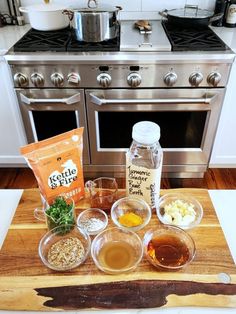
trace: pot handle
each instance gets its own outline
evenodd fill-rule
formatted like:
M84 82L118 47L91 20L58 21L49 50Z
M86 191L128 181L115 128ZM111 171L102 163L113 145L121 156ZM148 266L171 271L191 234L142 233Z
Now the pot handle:
M165 18L168 18L168 10L166 9L162 11L157 12L160 13L158 14Z
M97 0L88 0L87 7L88 5L88 8L92 9L96 9L98 5ZM94 3L92 6L91 3L94 2Z
M122 10L124 9L120 6L115 6L118 10Z
M218 20L223 17L223 14L225 13L220 13L216 14L212 17L211 17L209 21L210 23Z
M72 21L72 20L74 16L74 12L70 10L66 9L62 11L62 14L67 15L70 21Z
M28 13L28 11L26 7L19 7L19 11L23 13Z

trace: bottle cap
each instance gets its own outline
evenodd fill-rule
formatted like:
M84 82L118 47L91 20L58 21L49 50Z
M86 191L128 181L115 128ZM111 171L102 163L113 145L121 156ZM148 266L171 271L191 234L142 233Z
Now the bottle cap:
M144 145L149 145L153 144L158 141L159 141L160 137L160 127L156 123L148 121L142 121L137 123L133 126L132 133L132 138L139 143L146 144Z

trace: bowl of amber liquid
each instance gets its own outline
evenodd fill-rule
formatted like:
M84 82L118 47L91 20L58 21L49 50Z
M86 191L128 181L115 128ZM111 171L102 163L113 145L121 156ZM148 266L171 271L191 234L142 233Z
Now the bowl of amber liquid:
M96 266L102 271L106 273L113 274L117 274L129 272L135 269L138 265L142 258L143 254L143 249L142 242L138 235L134 232L125 230L117 227L113 227L105 230L100 233L93 239L91 247L91 255Z
M190 235L182 229L178 227L169 225L163 225L154 229L148 230L145 234L143 241L144 249L144 253L148 261L154 266L162 270L170 271L179 270L188 265L194 258L196 251L195 245L194 241Z

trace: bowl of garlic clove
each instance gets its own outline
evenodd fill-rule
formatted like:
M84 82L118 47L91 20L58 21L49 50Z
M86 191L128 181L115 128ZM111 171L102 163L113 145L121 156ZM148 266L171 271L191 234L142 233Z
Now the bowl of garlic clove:
M164 224L174 225L179 227L183 229L190 229L195 227L201 222L203 215L203 210L202 206L197 199L191 196L180 194L167 193L160 198L158 203L156 207L156 211L158 219Z

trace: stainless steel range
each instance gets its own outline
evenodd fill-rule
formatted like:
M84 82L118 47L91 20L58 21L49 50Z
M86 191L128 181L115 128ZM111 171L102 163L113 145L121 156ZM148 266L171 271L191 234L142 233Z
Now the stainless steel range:
M131 132L133 124L141 120L149 120L158 123L161 128L161 144L164 151L163 176L176 177L202 177L207 168L224 97L225 90L234 56L233 52L217 37L211 29L207 28L201 38L198 30L188 29L184 39L184 30L173 30L171 26L162 21L150 21L151 30L145 32L134 27L134 21L121 21L120 36L110 42L103 42L98 45L76 42L70 29L54 32L40 33L33 29L16 44L6 57L11 68L13 78L27 137L29 142L40 140L79 126L84 126L84 170L91 175L111 174L112 173L124 175L125 153L131 142Z

